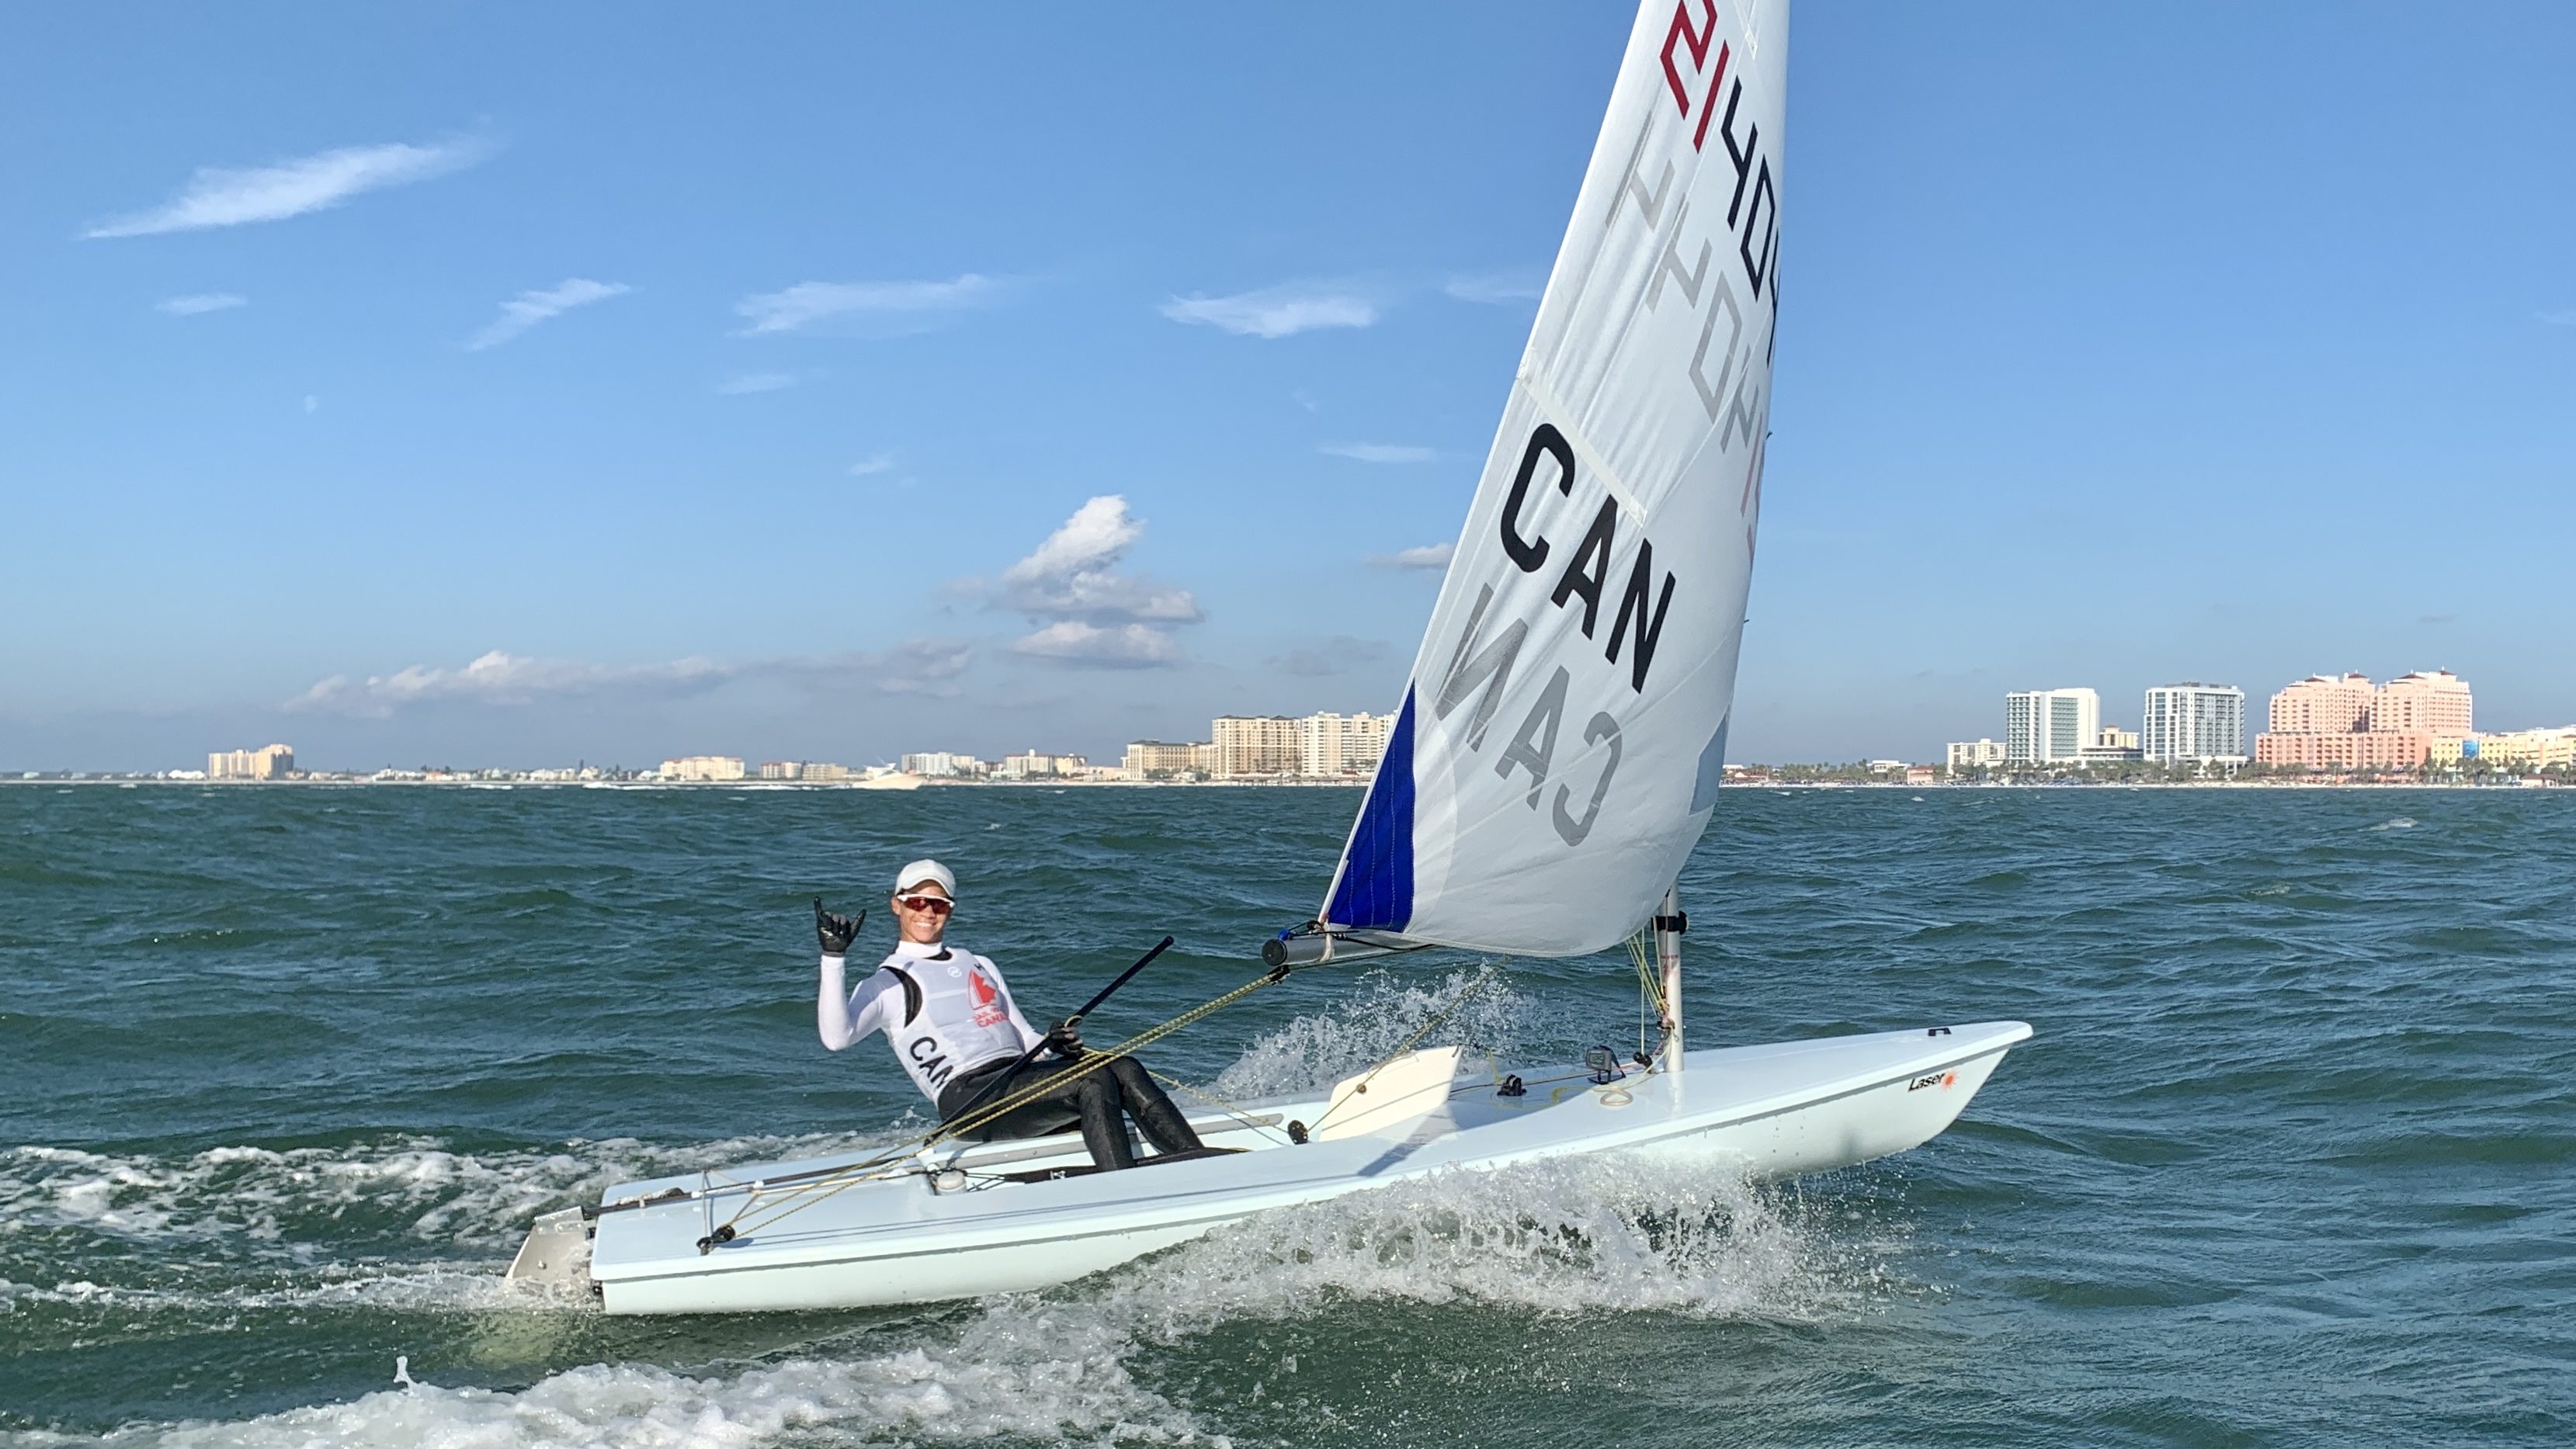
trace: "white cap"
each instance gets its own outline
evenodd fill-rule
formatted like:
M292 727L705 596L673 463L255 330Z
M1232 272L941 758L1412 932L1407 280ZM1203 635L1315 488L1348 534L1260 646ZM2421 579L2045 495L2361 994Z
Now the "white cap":
M894 889L899 894L927 882L936 882L953 901L957 894L956 879L950 870L935 860L923 859L905 865L898 874Z

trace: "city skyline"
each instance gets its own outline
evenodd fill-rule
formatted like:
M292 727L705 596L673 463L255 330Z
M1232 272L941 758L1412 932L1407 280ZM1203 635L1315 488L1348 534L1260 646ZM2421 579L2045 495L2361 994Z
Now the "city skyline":
M1976 732L1928 748L1866 751L1845 756L1787 753L1767 759L1739 755L1743 763L1831 764L1896 758L1911 763L1996 765L2098 763L2124 758L2171 762L2253 761L2256 757L2249 693L2237 685L2185 679L2143 688L2135 727L2091 685L2007 691L1999 738ZM2270 733L2313 734L2393 728L2451 740L2477 733L2469 728L2468 687L2447 669L2410 670L2381 685L2359 672L2302 676L2270 695L2263 719ZM1342 749L1343 732L1368 755L1381 748L1392 713L1311 711L1304 715L1231 713L1213 716L1214 747L1235 775L1267 772L1240 768L1241 749L1262 750L1266 745L1228 746L1227 728L1304 727L1310 734L1318 721L1334 722L1329 752ZM1207 751L1213 746L1142 733L1103 751L1020 741L1013 750L926 750L913 745L855 758L912 772L917 760L960 761L972 766L1011 756L1058 754L1077 760L1133 759L1136 746ZM234 748L209 755L208 777L268 779L264 755L283 755L279 771L298 769L292 747L273 743L262 749ZM524 755L508 763L439 756L407 762L335 762L311 766L331 774L432 768L532 770ZM787 754L752 752L729 756L759 779L759 761L779 764L822 759L834 752ZM613 768L645 771L693 756L687 751L647 752L634 765L602 755L596 760ZM2457 714L2410 703L2425 686L2459 691ZM2504 733L2563 730L2564 723L2522 720ZM172 767L162 764L89 768L118 773L160 773ZM2393 705L2403 713L2385 726L2371 722L2374 700L2383 716ZM27 771L17 763L0 759L0 777ZM1298 748L1313 760L1319 746L1311 739ZM2240 742L2234 751L2222 747L2229 736ZM927 773L951 773L943 764Z
M750 33L627 36L633 62L704 82L639 92L630 66L569 73L539 57L589 40L575 15L172 14L141 34L91 13L0 21L27 66L0 109L32 143L0 217L12 318L0 608L27 625L0 633L0 768L164 768L224 742L294 739L312 760L659 758L718 743L764 758L887 758L935 738L987 754L1038 746L1095 754L1225 711L1393 710L1600 114L1581 56L1607 81L1623 18L1532 4L1472 26L1408 11L1314 19L1015 16L1017 40L1059 59L1015 107L987 105L987 36L966 13L826 13L789 55ZM2498 720L2576 719L2554 540L2568 532L2576 285L2558 252L2576 197L2545 186L2576 105L2550 61L2576 33L2563 7L2503 4L2457 18L2425 53L2416 10L1799 12L1772 433L1731 752L1738 759L1922 757L1991 731L1997 694L2082 677L2116 700L2177 679L2285 680L2316 666L2456 669ZM285 61L316 82L245 100L227 78ZM2440 206L2392 202L2387 176L2442 176ZM2443 508L2457 494L2514 500L2510 528ZM2413 123L2427 90L2455 98L2444 127ZM2470 236L2477 267L2424 265ZM2379 138L2357 167L2345 127Z

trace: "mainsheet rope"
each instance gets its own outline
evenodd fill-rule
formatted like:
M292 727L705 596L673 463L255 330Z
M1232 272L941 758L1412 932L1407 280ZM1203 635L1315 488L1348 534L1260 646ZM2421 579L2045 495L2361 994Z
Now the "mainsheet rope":
M1106 1051L1089 1051L1067 1068L882 1153L875 1158L788 1188L777 1202L763 1204L764 1187L753 1183L742 1206L710 1235L710 1241L726 1241L744 1232L764 1230L848 1187L871 1179L896 1163L942 1141L965 1135L1055 1090L1059 1086L1151 1044L1308 967L1282 966L1125 1040Z

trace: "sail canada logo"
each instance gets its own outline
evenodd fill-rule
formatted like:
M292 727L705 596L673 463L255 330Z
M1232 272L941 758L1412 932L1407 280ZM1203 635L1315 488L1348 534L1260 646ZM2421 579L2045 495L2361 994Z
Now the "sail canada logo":
M997 991L981 970L969 970L967 977L968 991L973 1023L979 1027L990 1027L999 1023L1005 1014Z
M1636 142L1602 227L1609 229L1631 214L1650 231L1644 242L1656 259L1643 301L1651 313L1678 296L1700 323L1685 375L1718 438L1713 458L1745 458L1739 509L1750 558L1767 416L1768 367L1776 327L1778 196L1774 171L1730 41L1719 36L1715 0L1679 0L1659 55L1661 77L1686 131L1689 155L1683 156L1658 101ZM1677 591L1687 596L1674 572L1658 570L1635 503L1611 480L1592 478L1601 499L1578 543L1563 554L1548 601L1573 615L1583 639L1598 642L1606 665L1623 671L1633 696L1643 696ZM1444 721L1473 698L1463 730L1465 748L1480 753L1531 629L1527 618L1500 619L1496 583L1482 584L1432 700L1434 718ZM1549 486L1567 501L1575 499L1579 449L1556 422L1542 417L1531 429L1496 520L1501 549L1523 576L1536 576L1560 555L1536 521ZM1545 798L1573 683L1572 670L1561 664L1553 669L1492 765L1498 776L1527 775L1526 805L1535 812ZM1600 709L1582 727L1583 743L1599 750L1600 770L1579 796L1576 784L1558 784L1547 817L1566 846L1582 845L1599 817L1624 751L1620 720ZM1714 265L1722 240L1733 265ZM1723 232L1714 222L1723 195ZM1622 538L1623 517L1635 541Z

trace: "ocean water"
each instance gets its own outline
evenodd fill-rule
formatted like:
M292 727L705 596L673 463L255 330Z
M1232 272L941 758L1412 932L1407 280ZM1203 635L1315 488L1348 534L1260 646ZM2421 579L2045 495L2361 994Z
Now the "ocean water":
M837 1445L2566 1444L2576 1410L2576 792L1729 791L1685 879L1693 1045L2014 1016L2037 1025L1951 1132L1912 1154L1787 1186L1610 1163L1426 1184L1263 1219L1057 1291L916 1310L623 1321L498 1282L527 1217L630 1175L884 1139L920 1119L881 1047L828 1055L812 1039L810 896L865 904L901 860L935 853L965 879L954 939L999 958L1034 1011L1066 1009L1167 930L1181 943L1100 1016L1095 1036L1117 1036L1247 979L1260 937L1310 911L1357 800L1341 790L927 790L915 793L7 787L0 806L0 1445ZM1283 1086L1368 1061L1477 979L1481 962L1457 956L1303 976L1158 1048L1153 1065L1229 1094ZM1447 1030L1511 1057L1634 1039L1634 978L1608 959L1508 963Z

